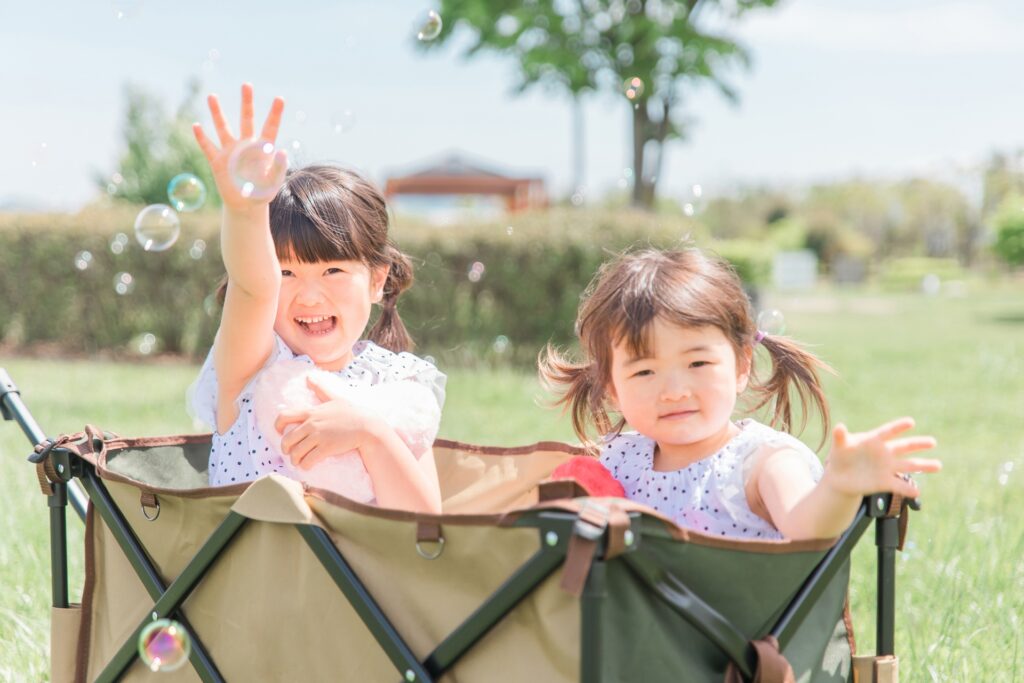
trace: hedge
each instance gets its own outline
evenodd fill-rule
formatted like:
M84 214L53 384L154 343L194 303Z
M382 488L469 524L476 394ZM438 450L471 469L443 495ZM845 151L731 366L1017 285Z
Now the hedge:
M710 242L698 223L683 216L557 209L472 225L429 226L401 216L394 220L393 235L400 248L414 259L416 284L399 300L399 310L422 352L450 362L498 361L531 364L544 343L570 344L580 294L600 263L629 245L678 246L690 237L730 259L747 283L761 284L767 277L771 254L761 243ZM218 240L219 215L215 212L182 215L182 233L176 245L164 252L144 252L135 240L131 227L137 208L108 206L73 215L0 216L0 338L6 348L30 349L49 344L62 351L85 353L139 353L139 335L152 334L157 340L155 348L142 344L143 353L152 350L202 357L213 341L219 312L209 299L223 273ZM115 276L123 271L133 275L134 290L121 296L114 291ZM129 238L121 254L112 252L111 243L118 232ZM93 257L84 271L75 267L76 255L87 250ZM189 254L196 239L206 242L203 254Z

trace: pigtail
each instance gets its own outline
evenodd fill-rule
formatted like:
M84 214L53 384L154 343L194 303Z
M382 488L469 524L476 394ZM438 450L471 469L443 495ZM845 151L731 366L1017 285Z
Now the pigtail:
M795 389L800 402L801 417L800 432L807 425L808 405L812 403L821 417L822 439L819 448L828 440L830 426L830 416L828 404L819 376L819 370L835 374L830 366L793 340L782 336L765 335L759 340L772 360L772 372L765 382L757 382L751 389L757 395L755 411L771 403L773 407L772 427L792 434L794 425L791 398L791 389Z
M598 446L588 435L588 426L592 423L601 435L619 431L624 427L624 420L620 419L617 425L613 426L604 404L604 390L598 379L594 366L590 364L571 362L549 343L538 357L538 371L540 380L545 389L557 396L552 405L562 406L565 411L571 413L574 431L587 450L596 451Z
M411 350L414 346L413 341L400 317L396 306L398 296L412 284L413 279L412 264L408 257L389 243L386 249L386 257L390 266L387 278L385 282L381 304L381 313L368 335L369 340L396 353Z

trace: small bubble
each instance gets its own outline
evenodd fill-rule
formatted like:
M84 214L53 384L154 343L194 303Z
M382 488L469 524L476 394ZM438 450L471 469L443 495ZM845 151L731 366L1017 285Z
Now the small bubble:
M139 660L153 672L166 672L173 671L181 667L188 661L191 649L190 639L186 631L178 622L168 619L157 619L145 627L140 634L138 644Z
M89 268L93 260L92 252L86 251L80 251L75 257L74 263L77 270L83 271Z
M507 226L506 231L507 236L512 236L514 232L514 227L512 226Z
M443 22L439 13L432 9L426 12L417 24L418 27L416 35L418 40L425 42L431 41L437 38L441 32L443 27Z
M190 257L195 260L198 260L202 258L206 249L206 244L204 240L200 239L196 239L190 248L189 253Z
M298 124L303 124L307 121L307 116L306 111L300 110L295 113L295 119Z
M510 342L509 338L504 335L498 335L495 339L492 345L493 350L498 354L502 354L509 348Z
M167 192L171 206L178 211L190 212L199 209L205 201L206 195L206 189L204 184L196 175L189 173L182 173L175 176L168 184Z
M432 356L428 355L424 357L425 361L433 365L436 365L436 359Z
M120 272L115 275L114 282L114 288L117 294L122 295L130 294L134 289L135 284L133 276L129 273L125 272Z
M158 343L157 337L151 333L143 333L133 338L130 345L132 350L141 355L150 355L156 350Z
M332 125L334 134L340 134L349 132L355 126L355 117L354 112L350 109L345 109L332 115Z
M153 204L143 209L136 218L134 227L137 240L144 250L154 252L163 251L171 247L176 241L180 233L180 221L175 210L164 204Z
M623 84L623 89L624 93L629 100L634 101L642 97L645 89L644 81L638 77L632 77L626 79Z
M203 299L203 309L206 315L212 318L216 317L220 307L215 294L211 294Z
M773 309L769 309L760 312L757 317L757 327L759 331L763 332L767 335L780 335L784 334L786 325L784 316L780 311Z
M1003 465L1003 472L1009 473L1013 471L1015 464L1013 461L1006 461Z
M691 189L692 193L695 198L701 198L703 194L703 190L701 184L694 184Z
M999 474L997 478L998 483L1001 487L1007 485L1009 478L1008 474L1004 472Z
M126 250L129 241L127 235L124 233L117 233L112 239L110 243L110 249L113 254L118 255L122 254Z
M685 215L689 217L693 216L695 212L695 206L691 203L688 202L683 204L682 208Z
M467 276L470 281L475 283L481 281L486 269L482 262L477 261L472 264L468 272Z

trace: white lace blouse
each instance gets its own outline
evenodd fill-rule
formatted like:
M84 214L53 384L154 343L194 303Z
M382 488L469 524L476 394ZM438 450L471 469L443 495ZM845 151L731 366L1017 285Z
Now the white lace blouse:
M788 447L802 456L813 479L819 481L823 473L821 462L813 451L792 435L777 431L752 419L744 419L735 424L741 431L716 453L685 468L673 471L654 471L655 441L636 432L622 433L608 440L601 451L601 461L625 488L627 498L648 505L670 518L682 527L717 536L763 539L782 539L783 535L771 524L754 513L747 504L745 486L755 454L764 446Z
M280 456L274 453L258 428L253 410L253 390L262 372L278 361L296 359L314 364L307 355L298 356L275 334L275 346L263 369L254 376L235 400L240 412L234 423L223 435L216 431L217 383L211 350L196 380L189 389L189 412L193 418L210 427L213 431L208 473L210 486L226 485L251 480L272 472L280 472L286 467ZM407 352L396 354L369 341L359 341L353 348L354 359L343 369L332 373L353 387L366 386L408 380L423 384L431 390L440 410L444 402L446 376L431 363Z

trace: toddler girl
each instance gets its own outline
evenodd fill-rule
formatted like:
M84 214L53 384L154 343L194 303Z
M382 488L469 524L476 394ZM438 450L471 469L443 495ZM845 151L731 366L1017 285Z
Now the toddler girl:
M410 262L389 242L387 208L379 192L359 176L331 166L314 166L287 172L285 154L279 151L260 182L282 185L271 201L237 188L228 169L231 152L254 137L252 87L247 84L242 87L241 133L237 138L226 122L215 94L207 99L220 144L219 148L196 123L194 133L212 169L223 203L222 251L227 274L221 323L212 349L191 392L193 413L215 427L209 465L210 483L215 486L247 481L271 472L302 471L341 454L357 451L372 486L373 497L379 505L430 512L440 512L440 493L431 448L413 450L379 412L344 398L341 392L311 374L305 381L319 401L281 410L273 427L285 436L276 438L253 418L255 387L262 374L279 362L296 359L332 374L347 386L360 387L411 381L430 390L395 400L430 400L433 414L440 415L445 377L431 364L404 351L412 344L395 308L398 295L412 282ZM281 119L283 100L275 99L258 139L274 143ZM374 304L380 304L381 313L367 340L360 341ZM283 459L269 443L278 438Z
M713 535L767 539L833 538L847 529L864 495L888 491L915 498L919 491L907 473L939 471L940 461L904 456L936 446L932 437L896 437L913 426L912 418L896 420L865 433L850 434L842 424L834 428L832 449L823 469L815 453L788 432L793 425L791 391L797 393L805 416L808 402L814 403L828 432L828 409L817 372L828 367L792 340L758 331L740 281L728 264L694 247L675 251L645 250L626 254L603 266L589 285L578 313L577 330L584 361L571 362L549 346L540 359L541 380L561 394L558 401L571 411L575 432L587 443L591 423L603 434L600 460L623 485L628 498L647 504L685 527ZM731 420L739 396L747 390L754 400L752 410L771 405L771 427L751 419ZM755 348L763 348L772 363L771 374L761 383L754 372ZM613 426L608 410L621 415Z

